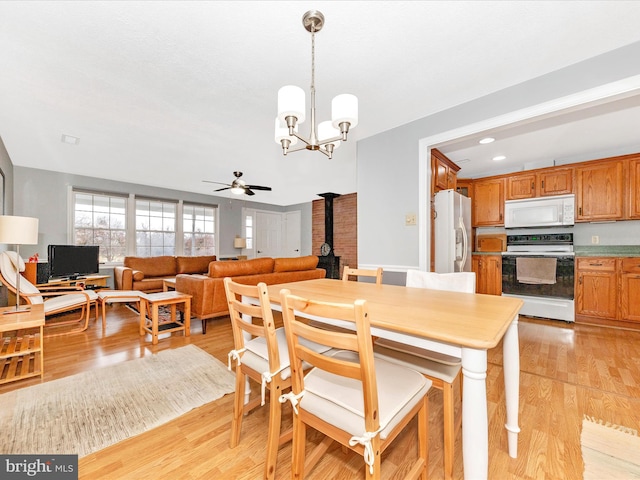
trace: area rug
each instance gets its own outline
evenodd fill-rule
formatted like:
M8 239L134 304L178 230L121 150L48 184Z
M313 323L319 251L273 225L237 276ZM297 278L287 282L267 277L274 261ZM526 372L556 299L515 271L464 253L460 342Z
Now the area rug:
M179 348L162 351L156 354L5 393L0 396L0 454L77 454L82 457L123 440L154 428L176 418L185 413L234 391L236 379L223 363L193 344Z
M585 467L584 474L584 480L621 479L629 480L634 479L640 479L640 438L637 431L626 427L605 423L586 416L583 421L581 440L583 462Z

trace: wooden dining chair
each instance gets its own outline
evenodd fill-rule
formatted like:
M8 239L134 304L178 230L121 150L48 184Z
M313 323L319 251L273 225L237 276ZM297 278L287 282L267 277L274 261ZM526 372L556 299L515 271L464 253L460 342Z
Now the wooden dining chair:
M444 470L446 479L451 479L453 474L455 433L461 428L461 414L455 419L455 409L454 386L460 390L460 405L462 400L461 358L436 352L383 338L375 340L374 349L375 355L390 361L413 368L422 373L433 382L433 386L443 392L444 452ZM406 286L441 290L456 291L466 293L475 293L475 272L460 272L443 274L410 270L407 273Z
M291 373L285 333L282 327L276 329L266 284L261 282L256 286L237 283L226 277L224 283L233 333L234 347L229 354L229 370L235 360L236 385L230 443L232 449L239 444L243 417L255 408L266 403L266 390L269 389L269 423L264 478L269 479L275 478L277 455L279 446L292 438L292 430L281 432L281 405L278 399L291 385ZM261 385L261 394L251 399L245 399L247 379L251 379ZM324 352L329 348L309 342L306 347Z
M365 463L365 479L381 479L381 455L410 421L417 416L417 460L405 469L406 479L426 479L428 458L428 392L432 382L414 370L374 357L366 302L361 299L349 304L328 303L292 295L288 290L282 290L281 297L284 324L292 367L292 391L281 397L281 401L291 401L293 408L292 478L302 479L322 457L334 440L363 456ZM315 327L306 321L305 317L338 319L355 323L354 332L336 332ZM324 439L316 445L310 455L305 455L306 433L307 425L325 435ZM311 339L330 348L330 353L319 353L304 346L304 342ZM314 368L305 375L302 369L304 363L311 364Z
M354 276L358 277L362 276L375 278L375 283L379 285L382 284L383 269L379 267L375 270L371 269L365 269L351 268L348 266L344 266L343 270L343 274L342 281L349 281L350 277Z

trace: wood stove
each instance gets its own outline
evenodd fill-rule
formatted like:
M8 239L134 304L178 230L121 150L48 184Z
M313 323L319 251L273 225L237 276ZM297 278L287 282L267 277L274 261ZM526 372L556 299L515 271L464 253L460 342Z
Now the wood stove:
M322 268L326 270L326 278L339 279L340 277L340 256L336 256L334 251L333 236L333 199L341 195L339 194L331 193L318 194L325 199L325 241L321 250L319 258L318 268Z

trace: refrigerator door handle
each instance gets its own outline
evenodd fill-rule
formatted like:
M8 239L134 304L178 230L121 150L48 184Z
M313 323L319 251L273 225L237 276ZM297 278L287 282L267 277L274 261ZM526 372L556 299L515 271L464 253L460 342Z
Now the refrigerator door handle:
M460 228L462 231L462 235L463 239L462 244L462 249L463 253L462 258L460 265L460 272L464 272L464 267L468 259L468 251L467 253L468 241L469 241L462 217L461 216L459 220L460 224Z

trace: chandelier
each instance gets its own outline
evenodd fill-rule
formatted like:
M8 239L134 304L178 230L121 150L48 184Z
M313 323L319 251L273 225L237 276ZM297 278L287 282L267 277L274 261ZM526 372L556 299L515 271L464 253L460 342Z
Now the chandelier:
M323 122L316 126L315 85L315 33L322 29L324 22L324 17L322 13L312 9L303 15L302 22L305 29L311 33L311 78L310 97L311 101L310 114L311 123L309 136L306 138L298 134L298 125L305 121L305 93L302 88L291 85L283 86L278 92L278 116L275 121L275 141L282 146L283 154L304 150L319 151L331 159L334 150L339 147L341 141L346 141L349 130L358 124L358 100L356 96L349 94L342 94L335 97L332 101L332 120ZM299 139L303 144L291 149L297 143Z

